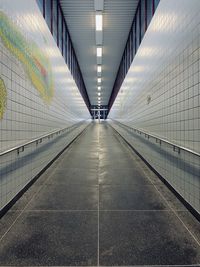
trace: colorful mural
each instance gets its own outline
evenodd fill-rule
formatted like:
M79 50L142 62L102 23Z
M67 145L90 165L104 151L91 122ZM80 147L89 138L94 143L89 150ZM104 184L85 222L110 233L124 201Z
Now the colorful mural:
M5 111L6 107L7 99L7 92L5 84L2 78L0 76L0 119L3 119L3 115Z
M4 45L23 65L24 69L33 85L38 91L43 100L48 103L50 102L54 94L54 85L53 81L51 65L48 58L40 48L32 41L27 41L20 31L17 28L11 20L0 10L0 37Z

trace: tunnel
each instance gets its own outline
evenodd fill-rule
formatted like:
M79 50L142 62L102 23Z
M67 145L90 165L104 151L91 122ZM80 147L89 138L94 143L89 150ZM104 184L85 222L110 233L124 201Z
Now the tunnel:
M68 266L181 267L200 266L200 15L200 0L0 0L0 266L55 266Z

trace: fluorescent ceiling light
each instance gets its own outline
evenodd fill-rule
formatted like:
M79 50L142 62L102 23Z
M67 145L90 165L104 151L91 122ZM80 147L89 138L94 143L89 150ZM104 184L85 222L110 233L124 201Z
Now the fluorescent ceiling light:
M97 68L97 72L100 73L101 73L102 69L102 66L98 65Z
M101 87L99 85L98 87L98 91L101 91Z
M99 98L98 96L98 100L101 100L100 96Z
M100 83L101 83L101 78L97 78L97 82Z
M102 95L100 94L102 93L98 93L98 96Z
M102 57L102 47L97 47L97 57Z
M103 23L103 19L102 14L96 14L96 31L102 31Z
M100 102L102 101L98 101L98 104L102 103Z

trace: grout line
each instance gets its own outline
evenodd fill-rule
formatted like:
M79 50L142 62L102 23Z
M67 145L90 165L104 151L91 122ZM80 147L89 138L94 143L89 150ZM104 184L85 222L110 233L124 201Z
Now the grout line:
M118 184L108 183L110 184L106 183L108 184L104 183L100 183L100 186L111 187L111 186L114 187L118 187L125 186L123 187L127 186L132 187L130 186L134 187L134 190L136 186L139 187L147 187L151 188L152 186L152 184L150 183L146 184L148 183L144 184L138 183L124 183ZM133 179L136 177L132 176ZM162 185L158 183L157 185Z
M200 264L198 263L196 264L191 264L183 265L185 264L179 265L170 265L172 264L168 265L117 265L117 266L115 265L111 266L107 265L103 266L100 265L99 267L200 267ZM55 266L53 265L50 267L96 267L96 265L87 266L79 265L74 266L72 265L68 266L70 265ZM47 267L49 266L39 265L36 265L32 266L28 266L31 267ZM0 267L4 267L6 266L4 265L0 265ZM8 265L6 265L8 267L12 267L14 266Z
M98 164L98 238L97 243L98 241L97 247L98 251L97 252L97 266L99 266L99 257L100 259L99 252L99 243L100 235L99 224L100 208L100 186L99 181L100 183L99 179L100 181L99 177L100 171L99 167L100 165L100 159L99 159ZM100 125L98 123L98 157L99 157L100 149L100 148L99 141L100 143L99 129Z
M170 209L160 210L136 210L132 209L134 210L129 209L115 210L108 210L104 209L106 210L100 210L100 212L140 212L138 213L147 212L155 212L153 213L158 212L174 212ZM176 210L180 212L185 212L185 210Z
M40 185L38 189L33 195L26 205L24 207L19 214L15 219L10 226L6 231L0 238L0 243L6 235L11 229L22 215L27 207L28 207L31 202L42 189L46 186L46 182L50 180L50 179L59 167L59 163L58 165L54 167L54 169L47 179ZM72 148L72 145L74 145L76 141L80 138L81 134L86 130L88 126L86 126L82 132L75 137L75 138L65 151L66 154L69 154ZM65 160L61 158L60 159L61 162Z
M56 165L53 171L45 181L41 185L38 189L33 195L31 198L21 211L19 215L18 215L10 226L6 231L0 238L0 243L6 235L11 229L22 215L27 207L28 207L31 202L42 189L46 186L46 182L51 178L57 169L58 165L57 167Z
M134 186L143 187L147 187L151 188L152 186L152 184L148 183L150 184L141 184L137 183L133 184L134 183L127 184L129 183L121 184L112 184L114 183L107 184L99 182L99 184L95 183L91 184L90 181L88 184L83 182L81 183L66 183L68 182L64 183L54 182L45 183L48 185L59 185L76 186L80 186L82 185L88 187L95 187L95 186L97 187L98 185L102 187L116 187L127 186L132 187L130 186L136 187ZM157 184L160 185L162 184Z
M145 170L141 168L140 164L136 161L135 162L135 163L142 172L151 183L160 196L162 198L169 208L174 214L177 218L182 224L186 230L187 230L191 237L192 237L199 247L200 247L200 243L198 239L195 236L189 229L177 213L170 205L167 200L159 190L156 185L157 184L154 184L147 174ZM123 141L123 137L121 137L122 139ZM132 157L132 153L130 153L131 155Z
M57 210L38 210L31 209L23 211L26 213L31 212L67 212L98 212L98 211L99 210L99 212L173 212L172 211L171 209L157 210L150 210L152 209L147 210L143 210L127 209L106 209L89 210ZM13 211L9 211L7 212L13 213L18 211L22 211L24 210L17 210L17 209ZM186 212L188 211L182 210L175 210L178 211L182 212Z
M169 204L167 200L163 195L158 189L156 186L154 186L156 190L160 195L172 211L182 224L189 233L194 240L195 240L199 247L200 247L200 243L199 241L195 236L186 225L184 222L177 213Z
M55 212L69 212L88 211L92 211L90 212L98 211L98 241L97 248L98 246L97 257L97 266L101 266L99 264L99 239L100 235L99 230L99 223L100 211L129 211L137 212L150 211L156 212L165 211L170 211L174 213L183 224L192 236L194 238L195 238L184 223L179 217L176 213L162 194L153 183L146 173L143 171L138 163L136 163L142 171L147 178L158 192L166 203L169 208L169 210L100 210L100 191L99 176L99 172L100 170L98 166L98 210L26 210L26 209L31 202L36 196L44 187L45 186L47 181L50 179L57 169L58 165L48 178L40 187L31 198L29 201L22 210L17 210L21 212L14 221L4 234L0 239L0 242L3 238L7 234L24 212L34 211L38 212L42 211ZM120 267L171 267L169 266L176 267L189 267L200 266L199 263L198 264L186 265L134 265L128 266L130 265L124 266L126 265ZM99 132L100 128L98 124L98 154L100 153L99 150L100 152L99 137L100 139ZM81 265L77 265L76 267L82 267ZM195 239L198 243L199 246L199 241ZM48 266L44 266L42 267L46 267ZM69 266L72 267L74 266Z
M65 213L70 212L97 212L97 210L77 210L79 209L75 210L35 210L30 209L28 210L23 211L26 213L33 212L47 212L51 213L50 212L54 213L58 212L57 213L61 212ZM22 211L20 210L15 210L18 211Z
M176 209L173 209L167 200L159 190L155 184L154 187L155 189L164 201L174 214L177 218L182 224L184 227L195 241L200 248L200 243L196 236L194 235L186 225L182 219L180 217L175 210ZM151 180L150 179L145 172L146 171L143 171L147 178L147 179Z

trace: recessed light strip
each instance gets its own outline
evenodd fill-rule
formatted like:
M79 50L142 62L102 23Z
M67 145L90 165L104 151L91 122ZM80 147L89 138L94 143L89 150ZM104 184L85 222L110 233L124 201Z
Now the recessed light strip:
M97 72L100 73L102 72L102 67L103 66L99 65L97 67Z
M97 86L98 102L99 106L101 102L100 100L101 100L100 96L101 96L100 90L101 92L101 85L100 87L102 80L101 76L102 74L102 64L103 46L103 16L104 0L94 0L95 16L96 35L96 47L97 65Z
M102 14L98 14L97 12L96 17L96 31L102 31L103 29L103 18Z
M102 57L102 47L97 47L97 57Z

